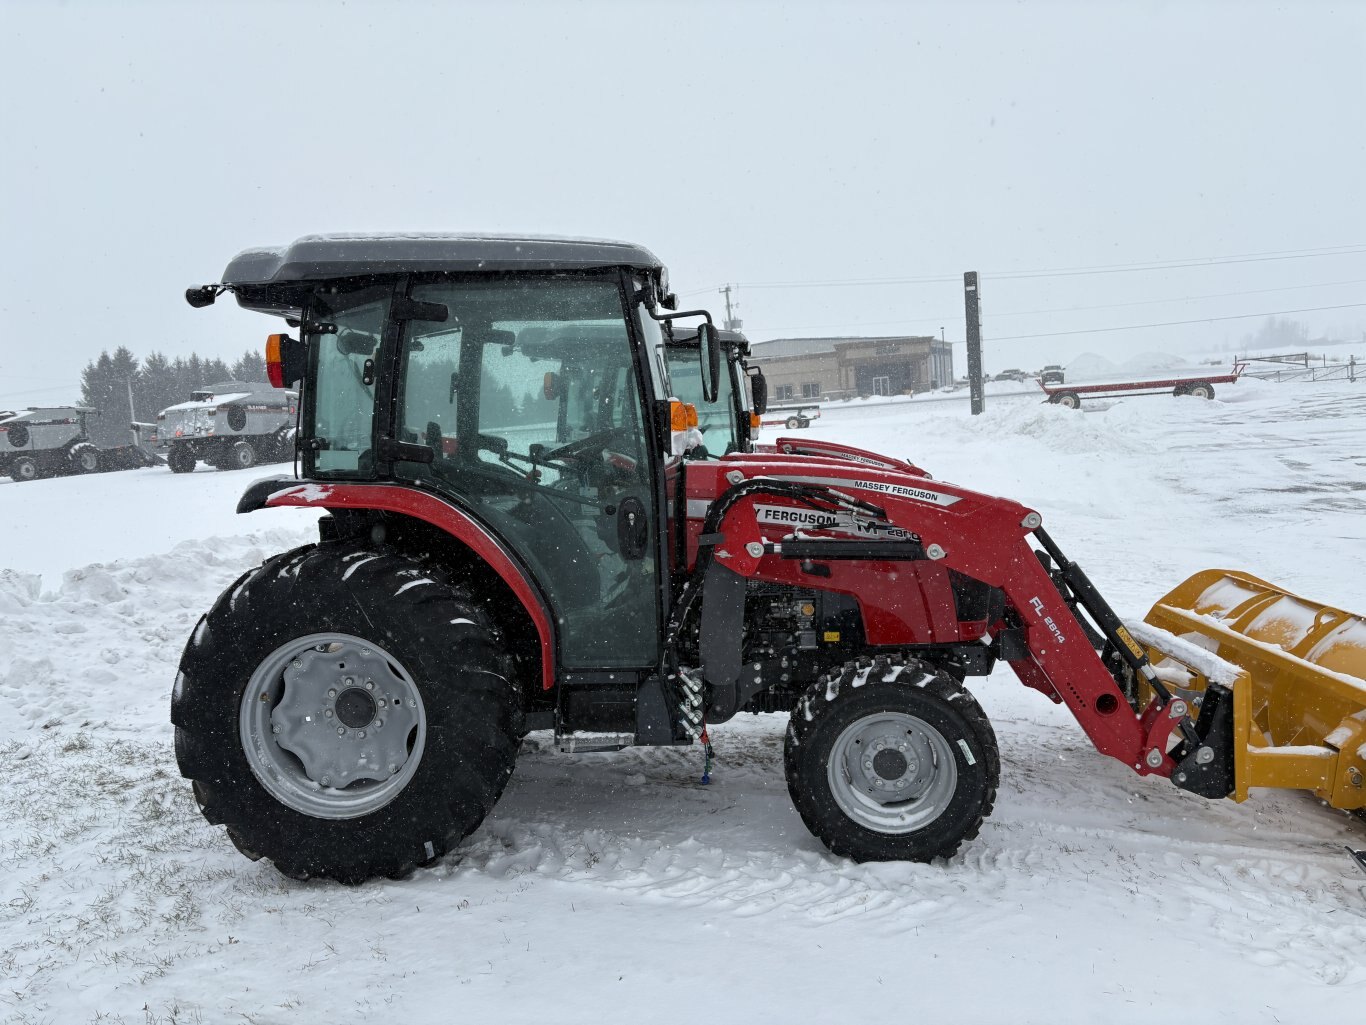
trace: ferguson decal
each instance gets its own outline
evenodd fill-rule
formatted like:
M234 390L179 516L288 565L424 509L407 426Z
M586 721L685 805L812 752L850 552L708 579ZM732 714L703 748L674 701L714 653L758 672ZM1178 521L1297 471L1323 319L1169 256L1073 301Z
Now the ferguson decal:
M756 518L759 523L783 525L798 529L822 530L851 534L901 540L920 541L919 535L884 522L856 516L847 511L829 511L810 508L787 506L755 505Z

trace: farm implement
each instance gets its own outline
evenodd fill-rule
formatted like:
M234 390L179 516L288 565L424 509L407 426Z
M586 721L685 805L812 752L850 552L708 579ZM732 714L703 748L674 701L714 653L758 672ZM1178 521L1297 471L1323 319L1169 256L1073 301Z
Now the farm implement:
M1109 398L1133 395L1153 395L1166 394L1213 399L1216 384L1234 384L1246 371L1246 363L1239 362L1229 373L1107 383L1051 385L1040 377L1040 387L1046 393L1046 402L1074 409L1079 408L1083 398Z
M1214 571L1194 577L1157 602L1146 623L1124 623L1028 506L940 481L903 459L797 436L756 447L748 431L765 406L766 385L701 311L679 311L660 261L637 245L569 239L418 234L414 236L310 236L283 248L249 250L231 261L220 283L188 290L196 307L230 291L243 307L283 317L301 336L271 335L266 362L276 388L301 383L300 478L259 481L245 492L238 511L297 506L322 510L319 542L275 556L234 583L199 623L185 649L171 700L178 761L204 814L249 858L270 858L283 873L355 882L433 862L478 826L500 796L527 730L553 729L563 748L691 744L740 712L790 712L784 761L788 791L805 824L832 852L864 861L951 857L992 811L1002 766L992 726L964 683L1005 661L1022 683L1067 706L1098 751L1199 797L1243 799L1259 785L1306 789L1346 812L1366 806L1366 627L1358 617L1305 601L1246 575Z

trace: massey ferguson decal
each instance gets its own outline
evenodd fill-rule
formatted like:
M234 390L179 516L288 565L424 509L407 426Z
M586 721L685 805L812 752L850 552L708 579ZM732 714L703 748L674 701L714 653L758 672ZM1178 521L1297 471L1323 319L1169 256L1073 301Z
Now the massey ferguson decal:
M781 525L799 529L818 530L898 540L919 541L918 535L887 523L856 516L846 511L830 511L799 507L787 506L755 505L756 519L760 523Z
M873 481L799 476L774 475L773 479L823 485L845 489L854 488L887 494L944 507L952 506L960 501L960 497L926 489Z

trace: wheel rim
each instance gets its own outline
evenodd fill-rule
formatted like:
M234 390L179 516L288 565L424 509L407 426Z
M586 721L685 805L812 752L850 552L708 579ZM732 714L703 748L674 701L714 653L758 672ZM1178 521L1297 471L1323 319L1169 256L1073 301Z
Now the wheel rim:
M15 474L17 478L26 481L32 481L36 476L36 466L32 462L26 461L22 461L17 464Z
M248 683L239 712L240 739L249 765L259 782L271 795L291 809L320 819L351 819L383 808L409 784L421 761L426 735L425 707L413 678L399 662L374 643L345 633L321 633L297 638L278 648L259 664Z
M836 740L827 764L827 779L833 798L846 816L862 827L884 834L908 833L923 828L939 818L950 805L957 787L957 765L949 744L940 732L919 718L901 712L882 712L862 718L845 728Z
M254 464L254 458L252 450L247 447L237 447L235 451L237 465L241 468L248 468Z
M95 453L90 451L83 451L79 457L79 464L81 469L85 472L94 472L97 466L97 457Z

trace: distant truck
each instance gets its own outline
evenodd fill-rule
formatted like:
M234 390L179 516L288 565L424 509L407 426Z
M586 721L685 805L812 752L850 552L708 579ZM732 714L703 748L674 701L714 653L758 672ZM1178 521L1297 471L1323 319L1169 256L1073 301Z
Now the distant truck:
M293 454L298 397L295 391L274 388L267 384L230 381L215 384L193 392L189 401L170 406L157 415L157 446L165 451L167 463L174 473L190 473L201 460L219 469L244 469L261 462L280 461Z
M1039 377L1040 383L1044 385L1065 383L1065 377L1064 368L1060 365L1049 364L1045 366L1040 373Z
M96 409L79 406L57 406L0 412L0 476L8 475L16 482L26 482L47 477L149 466L159 461L150 449L149 425L106 422Z

